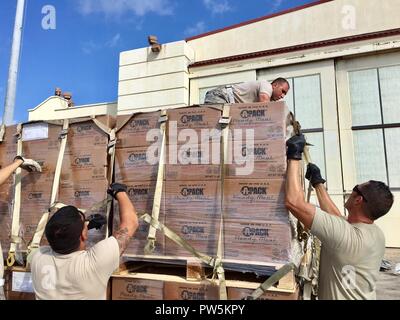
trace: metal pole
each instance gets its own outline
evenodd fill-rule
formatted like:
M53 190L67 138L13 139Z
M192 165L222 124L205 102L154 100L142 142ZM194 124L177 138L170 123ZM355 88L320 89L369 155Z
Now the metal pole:
M17 5L15 22L13 35L10 64L5 102L3 120L3 124L8 125L13 123L14 110L16 98L16 90L18 73L20 54L22 34L24 14L25 4L25 0L17 0Z

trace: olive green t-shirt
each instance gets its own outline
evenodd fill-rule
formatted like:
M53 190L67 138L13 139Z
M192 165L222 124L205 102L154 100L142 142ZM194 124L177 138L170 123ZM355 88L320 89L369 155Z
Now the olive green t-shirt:
M236 103L250 103L259 102L259 93L263 93L267 94L271 99L273 91L272 85L268 81L264 80L259 81L251 81L238 84L232 85L233 92Z
M385 238L383 233L376 224L368 224L362 223L350 224L344 217L340 217L329 214L317 208L311 229L311 232L320 239L322 244L320 262L319 289L318 298L321 300L355 300L366 299L371 300L376 299L376 283L382 259L383 259L385 250Z

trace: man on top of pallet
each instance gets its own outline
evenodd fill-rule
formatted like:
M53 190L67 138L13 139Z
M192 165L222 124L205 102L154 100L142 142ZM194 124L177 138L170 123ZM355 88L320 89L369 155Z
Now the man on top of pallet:
M45 233L51 247L42 247L33 254L31 263L32 281L37 300L105 300L108 281L112 274L119 266L119 257L125 251L131 238L138 227L138 220L136 211L127 194L127 187L121 184L113 183L107 192L118 201L120 220L119 228L108 238L99 242L87 251L85 243L88 238L88 229L102 227L95 220L87 221L84 214L75 207L69 206L60 209L51 217L46 226Z
M239 84L230 85L218 87L207 92L205 98L204 104L233 103L247 103L264 102L277 101L283 99L290 89L289 82L283 78L277 78L271 83L265 80L244 82Z
M286 187L286 205L288 209L313 234L319 238L322 244L320 262L319 289L318 298L322 300L343 300L376 299L375 285L385 250L385 236L374 221L383 216L389 211L393 203L393 195L388 186L382 182L370 181L355 186L345 206L349 214L347 218L343 217L334 203L329 196L324 186L325 181L321 176L319 168L313 164L309 164L306 176L316 191L320 208L306 202L299 179L302 154L306 143L303 135L295 135L287 141L287 153L288 165Z

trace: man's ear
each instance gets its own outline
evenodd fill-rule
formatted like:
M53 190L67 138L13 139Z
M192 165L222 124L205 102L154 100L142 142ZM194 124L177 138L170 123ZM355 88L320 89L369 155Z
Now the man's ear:
M362 206L361 205L364 200L362 196L361 195L357 195L355 199L354 204L358 206Z
M82 242L83 242L87 241L88 237L88 231L87 227L84 227L81 234L80 238Z

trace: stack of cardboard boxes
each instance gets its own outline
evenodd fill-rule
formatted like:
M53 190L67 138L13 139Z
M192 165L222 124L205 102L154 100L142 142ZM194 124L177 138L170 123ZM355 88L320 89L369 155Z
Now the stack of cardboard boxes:
M0 185L0 240L4 256L6 257L10 246L10 241L12 218L12 204L14 197L13 177L11 176L4 184ZM15 136L16 130L16 126L11 126L6 128L5 133L3 140L0 144L0 168L3 168L9 165L13 160L16 154L17 150L16 138Z
M221 109L210 107L190 107L168 111L167 143L167 159L165 173L165 201L166 225L185 240L199 252L212 256L216 256L221 217L220 147L220 131L219 122L221 115ZM191 257L189 252L169 239L166 239L166 254L170 256Z
M63 126L39 122L37 123L27 124L23 125L22 134L22 153L24 157L33 159L39 163L42 168L42 172L32 172L22 171L21 188L20 213L20 234L23 240L20 245L19 250L25 251L32 239L42 215L48 210L50 205L51 193L60 146L59 135Z
M126 184L128 188L128 194L139 216L146 213L151 215L157 179L159 151L158 147L161 140L159 136L160 119L160 112L154 112L134 115L117 117L117 147L115 161L115 182ZM149 225L141 220L139 227L123 256L143 255L148 235ZM164 236L158 232L154 254L163 256L165 251L164 244ZM119 211L118 204L114 203L114 230L118 228L119 220ZM159 221L164 223L164 213L162 207L160 213ZM147 150L155 150L151 154ZM150 136L153 131L154 135ZM149 148L153 145L153 149Z
M71 124L69 129L66 149L64 155L60 180L59 191L56 201L83 209L87 209L106 198L106 191L109 183L107 179L108 161L108 134L99 129L92 119L80 119ZM51 195L59 153L61 140L59 138L62 131L62 125L40 122L24 124L22 132L22 153L24 157L36 160L42 166L42 172L33 172L29 173L23 170L21 174L20 227L20 234L22 241L17 250L26 251L31 241L41 217L50 208ZM12 176L10 182L1 186L2 194L2 199L10 201L1 205L1 219L8 219L1 224L2 230L1 234L4 251L8 250L10 235L9 228L11 224L13 192L14 188ZM2 163L9 164L17 153L17 142L12 133L16 127L7 127L5 140L0 146L7 149L2 156ZM89 247L106 236L106 226L100 230L90 230L89 235ZM116 124L112 117L104 116L99 119L104 125L111 128ZM90 213L106 215L106 207ZM42 244L46 244L45 235L42 240Z
M86 120L70 124L67 143L63 161L60 182L58 201L67 205L73 205L79 208L88 209L107 198L107 189L109 185L108 176L109 165L108 146L109 139L108 134L101 130L93 120ZM93 229L89 231L88 247L89 247L106 237L106 225L99 230ZM96 118L107 127L112 129L115 125L115 118L108 116L104 116ZM106 215L106 205L92 212L89 214L97 214Z
M224 228L225 246L224 257L226 261L234 260L252 263L285 263L289 261L291 234L289 222L289 216L284 204L286 163L286 149L285 145L286 133L286 125L288 110L283 102L264 104L238 104L231 106L231 132L228 151L232 164L227 164L227 175L224 184Z
M224 164L223 192L222 196L221 165L221 127L219 123L222 115L222 108L214 106L189 107L169 110L166 132L165 167L163 183L163 194L159 220L185 240L199 252L212 256L217 254L221 222L223 220L224 250L224 259L228 262L268 264L281 264L289 261L291 234L288 213L284 204L286 161L285 153L286 125L288 110L284 103L260 104L239 104L231 106L228 146L228 162ZM116 181L127 184L129 193L139 215L146 212L151 214L158 167L157 159L149 159L155 150L160 153L161 133L155 139L145 140L149 130L159 128L159 112L119 117L120 128L117 135L118 140L116 158ZM193 256L188 251L162 235L158 230L156 255L187 259ZM149 226L142 221L139 230L125 254L127 256L143 255ZM115 210L114 227L118 222L118 214ZM246 173L245 168L250 168Z

